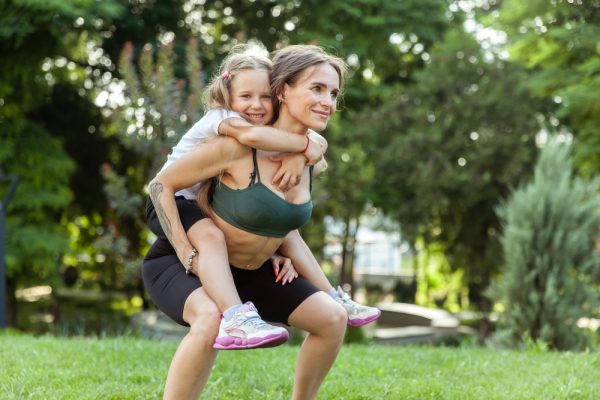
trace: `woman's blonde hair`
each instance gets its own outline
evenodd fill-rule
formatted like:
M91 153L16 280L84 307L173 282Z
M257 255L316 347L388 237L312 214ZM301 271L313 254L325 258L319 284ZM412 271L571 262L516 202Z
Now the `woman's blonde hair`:
M345 81L345 75L347 71L347 65L344 60L328 53L320 47L315 45L289 45L273 53L273 62L271 74L271 92L274 99L281 99L285 85L286 84L293 86L301 74L309 67L325 63L330 65L338 72L339 79L340 93L342 91ZM276 114L278 114L278 107L276 107ZM279 104L276 100L275 104Z
M205 93L205 105L207 109L221 108L230 109L230 92L231 82L240 71L247 70L263 70L271 73L272 63L268 56L268 52L262 47L256 43L251 42L247 44L242 44L234 46L221 64L216 74L212 77Z

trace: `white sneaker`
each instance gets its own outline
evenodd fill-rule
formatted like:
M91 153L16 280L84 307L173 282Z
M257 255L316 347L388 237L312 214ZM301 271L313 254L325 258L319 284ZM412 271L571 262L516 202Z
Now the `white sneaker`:
M344 307L348 315L348 326L357 327L365 325L378 319L381 314L380 310L374 307L365 306L357 303L350 298L351 297L338 286L336 296L332 296L335 300Z
M220 323L219 333L215 341L214 348L224 350L247 349L263 347L273 347L281 344L287 341L289 335L286 329L281 327L271 325L263 321L259 316L255 307L251 302L247 302L239 307L231 318L227 322L223 316Z

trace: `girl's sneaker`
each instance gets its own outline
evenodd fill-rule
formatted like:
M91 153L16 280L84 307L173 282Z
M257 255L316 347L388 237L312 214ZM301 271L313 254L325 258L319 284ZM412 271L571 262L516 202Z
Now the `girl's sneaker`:
M228 350L247 349L277 346L287 341L289 335L286 329L266 323L260 318L255 307L251 302L247 302L239 307L231 318L227 320L222 316L218 335L213 346L215 349Z
M346 293L338 286L337 290L334 295L332 295L335 301L342 305L345 309L348 315L348 326L357 327L365 325L376 320L381 316L381 312L378 308L361 305L352 300L348 294Z

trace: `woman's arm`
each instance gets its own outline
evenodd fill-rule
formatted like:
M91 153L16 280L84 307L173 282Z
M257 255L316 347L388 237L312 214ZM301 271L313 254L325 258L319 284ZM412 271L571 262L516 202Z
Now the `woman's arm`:
M297 230L294 230L285 237L277 252L281 255L290 258L294 267L299 274L321 290L328 292L332 287L309 247L302 238Z
M295 134L268 126L253 125L241 118L227 118L220 123L218 130L220 135L233 137L241 143L249 147L267 151L271 151L295 153L303 153L307 160L308 165L312 165L318 162L322 158L327 147L327 142L323 137L315 132L311 131L308 137Z
M164 232L183 264L186 265L193 248L182 225L175 201L175 192L217 175L228 170L231 164L248 153L250 149L242 145L234 139L222 137L213 137L200 144L190 152L159 173L149 184L149 194L155 208L159 221Z
M328 164L325 158L324 157L316 164L315 165L313 171L313 176L316 176L320 174L326 170L328 166Z

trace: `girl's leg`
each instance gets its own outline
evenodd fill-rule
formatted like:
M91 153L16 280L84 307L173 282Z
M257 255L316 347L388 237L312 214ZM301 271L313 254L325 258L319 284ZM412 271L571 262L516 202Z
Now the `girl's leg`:
M329 296L322 292L317 292L300 304L289 317L289 324L300 329L307 331L308 335L302 345L297 363L293 393L294 400L315 398L324 379L336 358L343 341L347 320L347 312Z
M193 246L198 250L196 272L201 281L204 288L209 296L216 304L222 312L235 305L241 304L241 300L236 289L231 273L227 252L226 244L223 232L216 226L212 220L208 218L204 218L193 225L187 232L188 237Z
M232 277L231 269L228 263L226 244L222 231L209 219L205 218L195 223L187 232L188 237L195 248L199 250L196 271L206 293L223 313L223 318L220 322L219 332L215 344L216 348L234 350L273 346L284 343L288 337L288 333L284 328L268 324L261 320L254 306L242 303Z
M190 330L181 342L171 362L164 390L164 399L197 399L205 386L213 366L217 353L213 346L218 331L220 315L218 308L202 287L192 292L185 302L183 318L190 326Z

